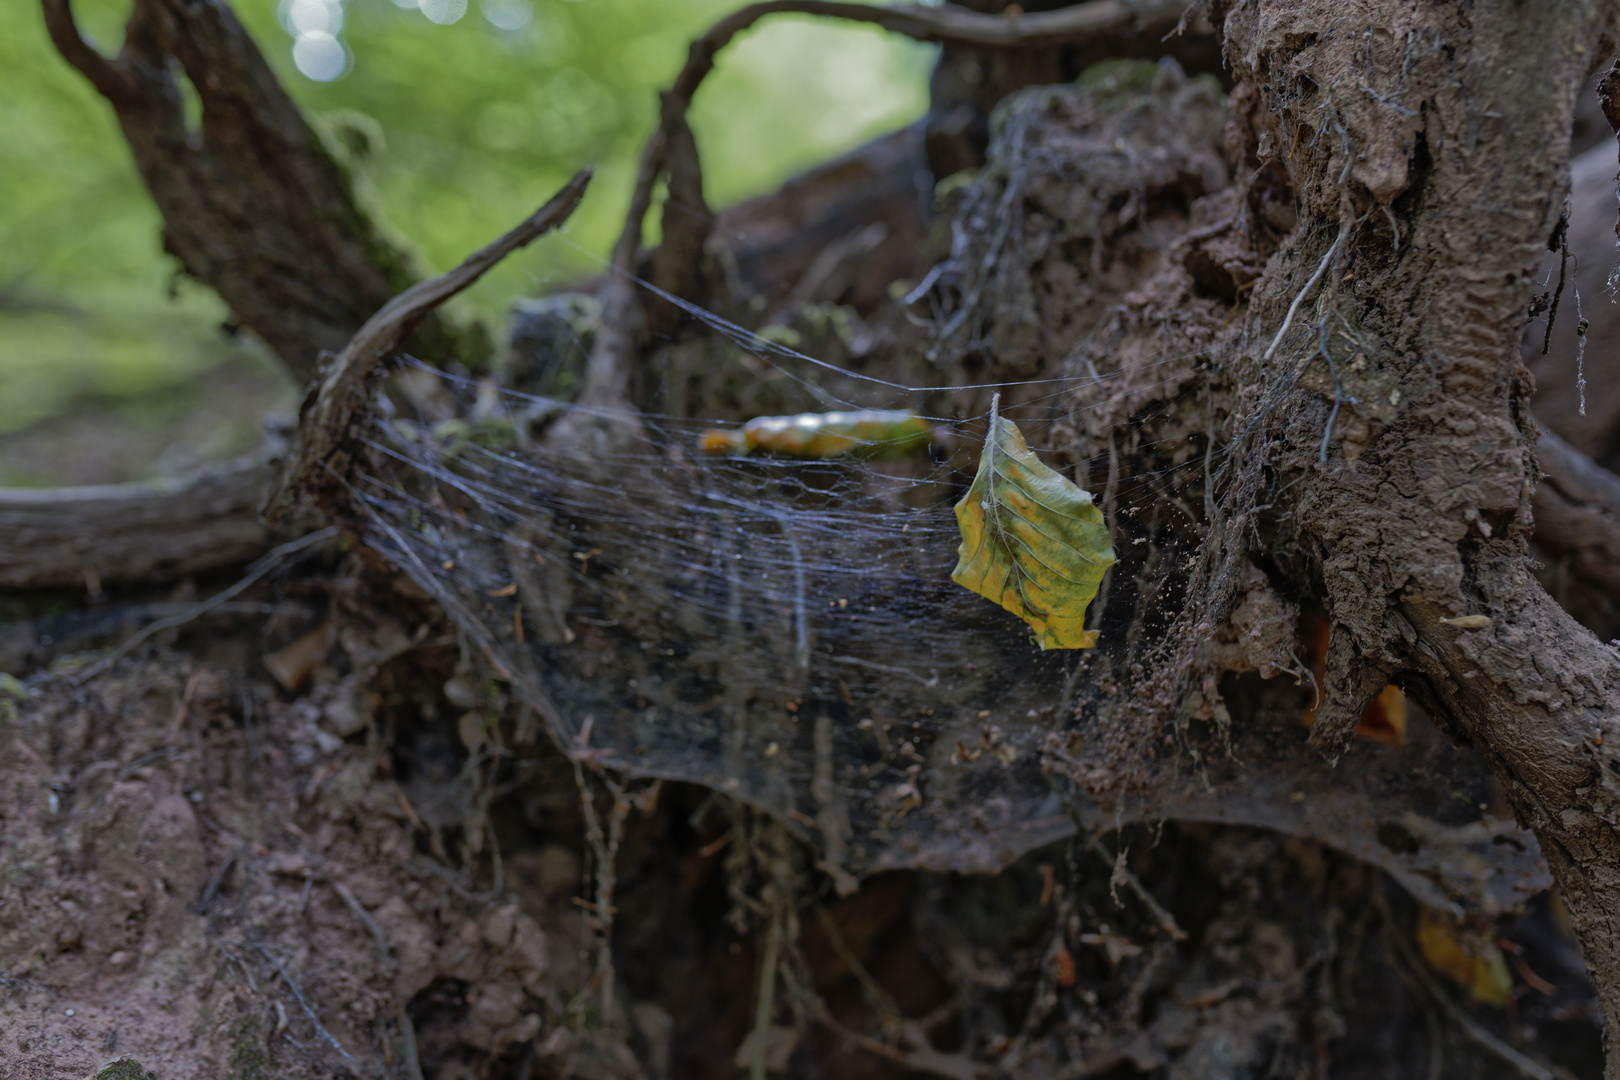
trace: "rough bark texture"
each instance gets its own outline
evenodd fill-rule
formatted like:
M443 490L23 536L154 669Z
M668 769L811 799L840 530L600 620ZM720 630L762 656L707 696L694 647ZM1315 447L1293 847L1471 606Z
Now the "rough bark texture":
M83 587L95 595L103 584L176 580L190 575L244 565L268 549L271 533L257 518L256 508L274 472L260 457L167 482L42 491L0 489L0 589Z
M322 351L337 352L370 315L415 280L409 257L371 222L356 202L351 178L273 75L257 47L227 6L201 0L141 0L133 5L118 58L103 57L79 34L68 0L42 0L47 27L58 50L113 106L141 177L164 219L164 246L193 278L218 291L242 325L265 340L300 384L313 379ZM423 327L416 344L424 356L473 358L489 351L481 329L455 330L435 319ZM188 80L202 104L197 128L188 123L181 80Z
M1612 7L1568 4L1555 20L1521 5L1483 3L1465 10L1369 5L1348 15L1335 4L1233 4L1221 14L1227 55L1239 80L1263 89L1266 112L1295 152L1288 162L1300 199L1300 228L1256 291L1254 329L1269 335L1341 229L1348 230L1344 253L1329 258L1328 300L1366 333L1368 363L1388 375L1387 392L1399 409L1353 463L1330 445L1327 463L1315 460L1328 405L1302 394L1284 408L1272 467L1290 496L1266 548L1307 580L1318 579L1339 639L1351 646L1337 664L1330 655L1326 693L1333 718L1316 729L1324 747L1334 750L1370 695L1365 671L1399 672L1450 729L1483 751L1501 777L1520 820L1536 832L1581 935L1608 1019L1611 1077L1620 1076L1620 1051L1613 1043L1620 1013L1620 837L1615 830L1613 718L1620 703L1620 658L1561 611L1534 582L1525 564L1530 489L1535 481L1527 385L1518 354L1535 269L1560 217L1574 93L1594 61L1614 47ZM1278 354L1283 369L1313 360L1320 303Z

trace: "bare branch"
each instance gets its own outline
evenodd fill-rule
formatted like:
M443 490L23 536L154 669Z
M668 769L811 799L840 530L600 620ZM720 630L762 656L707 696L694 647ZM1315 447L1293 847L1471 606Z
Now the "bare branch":
M386 304L363 325L329 367L315 395L303 411L294 448L283 465L280 483L266 502L266 516L275 521L290 511L299 495L322 485L323 472L341 478L348 472L343 459L356 426L367 413L371 402L371 379L409 331L437 307L474 283L505 257L565 222L580 202L593 173L589 168L580 171L534 214L501 237L471 255L455 269L405 290Z
M1161 33L1174 27L1188 5L1182 0L1147 0L1134 4L1113 0L1097 0L1049 12L990 15L956 8L907 5L883 7L832 0L769 0L742 8L718 21L690 45L687 61L663 100L661 125L645 147L624 228L614 250L610 278L603 293L604 327L589 362L581 401L609 409L622 405L623 387L644 318L633 280L645 217L659 176L678 167L682 190L701 190L700 164L696 153L680 154L678 149L691 140L684 117L699 86L713 68L716 56L735 36L768 16L787 14L819 16L875 25L918 41L1010 49L1038 49L1077 44L1102 35L1130 30Z
M80 32L69 0L42 0L42 9L47 30L54 45L65 60L86 77L103 97L115 102L131 102L139 95L139 88L131 73L121 65L100 53Z

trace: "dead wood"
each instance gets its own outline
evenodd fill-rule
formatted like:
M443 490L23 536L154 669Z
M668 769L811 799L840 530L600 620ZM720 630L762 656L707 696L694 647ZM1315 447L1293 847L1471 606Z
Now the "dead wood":
M1215 227L1192 229L1190 212L1175 221L1188 245L1211 240L1202 260L1179 257L1141 271L1159 290L1110 297L1112 320L1079 360L1100 360L1103 346L1142 345L1141 355L1173 351L1185 362L1160 373L1204 389L1207 414L1165 410L1174 438L1230 432L1224 471L1206 467L1203 485L1143 497L1130 511L1176 508L1185 520L1125 525L1152 544L1133 568L1141 581L1159 546L1196 568L1166 631L1087 690L1098 750L1055 730L1041 761L1073 794L1112 800L1075 813L1085 827L1121 820L1122 792L1136 796L1164 777L1187 780L1152 756L1161 735L1190 747L1185 706L1196 677L1223 669L1197 658L1229 619L1247 580L1325 604L1334 626L1313 742L1337 755L1370 697L1391 677L1401 682L1496 771L1522 824L1534 830L1579 929L1612 1032L1620 1020L1620 661L1558 607L1526 573L1533 477L1529 390L1518 356L1536 261L1557 224L1574 92L1596 52L1614 47L1615 11L1592 3L1569 5L1555 19L1505 3L1471 7L1465 19L1445 5L1388 4L1345 32L1343 9L1327 0L1284 8L1242 1L1217 8L1227 58L1244 87L1235 99L1237 138L1256 158L1239 191L1215 167L1200 172L1195 153L1174 179L1203 210L1279 212L1227 226L1232 249L1214 250ZM666 122L648 145L631 217L616 252L606 316L581 403L630 411L626 386L646 325L629 274L639 256L641 225L658 175L680 169L680 191L701 193L696 158L673 141L682 132L669 100L686 101L712 62L714 52L752 19L783 10L856 17L930 39L1012 46L1050 39L1057 23L1042 16L970 24L932 9L857 9L844 4L760 4L721 23L695 46L688 67L666 105ZM523 241L519 229L453 273L400 295L351 340L306 411L275 507L283 512L300 495L333 506L343 498L372 377L410 324ZM998 854L1016 849L1017 827L1061 835L1072 823L1016 817L989 823L978 849ZM1249 754L1197 778L1211 788L1250 786L1281 754ZM1156 400L1103 402L1095 414L1111 467L1114 441ZM119 67L58 44L105 93L126 93ZM565 218L583 185L581 177L526 224L532 235ZM1122 4L1096 3L1063 14L1067 34L1089 20L1132 16ZM960 790L932 789L931 807L912 816L902 828L913 831L935 805L961 808ZM1230 741L1287 736L1301 754L1296 715L1268 734L1247 727ZM1025 176L1011 178L994 206L1020 208ZM1299 789L1273 783L1279 819ZM1012 349L999 377L1027 377ZM1254 197L1262 176L1278 179L1271 201ZM1004 220L984 229L999 246L1010 234ZM1620 1078L1620 1050L1610 1043L1609 1077ZM1207 811L1216 820L1236 819L1219 801Z
M640 252L643 223L659 178L669 176L671 189L701 206L701 165L696 153L686 150L690 137L685 118L695 92L713 68L718 53L739 34L766 17L784 14L814 15L870 24L921 41L1015 50L1039 50L1120 35L1159 36L1173 29L1186 9L1181 0L1154 0L1139 4L1096 0L1052 11L990 15L954 7L876 6L832 0L763 0L723 17L691 44L686 63L662 99L661 122L644 149L625 224L613 253L609 277L603 287L604 332L597 339L586 373L582 402L610 410L625 408L625 389L646 318L637 290L635 267ZM676 225L683 249L704 235L705 224L690 211L665 220ZM701 303L701 297L676 294L680 298Z
M163 482L49 490L0 490L0 589L83 587L94 596L103 584L169 581L244 564L264 553L273 541L271 531L260 522L255 510L274 472L264 454Z
M355 198L352 178L282 88L254 43L225 3L190 3L185 0L137 0L127 21L124 46L117 57L102 56L79 32L69 0L41 0L50 37L63 57L89 80L113 108L142 179L164 219L164 245L189 275L218 292L242 326L263 338L301 385L314 377L320 353L339 350L367 318L416 278L409 257L369 219ZM463 361L489 350L481 329L457 330L433 318L422 329L413 347L424 357L460 356ZM200 126L193 130L186 118L182 82L188 80L201 102Z

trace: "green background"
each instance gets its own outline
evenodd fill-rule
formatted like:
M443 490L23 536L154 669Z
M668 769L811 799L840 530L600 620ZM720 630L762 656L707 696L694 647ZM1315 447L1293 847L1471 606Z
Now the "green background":
M596 272L620 225L638 153L655 117L657 90L674 78L691 38L739 3L722 0L470 0L460 20L445 26L391 0L349 0L339 35L352 55L347 75L323 84L302 76L293 63L289 11L268 0L242 0L235 8L292 94L318 123L355 125L381 134L373 153L354 163L368 205L418 254L424 273L441 271L516 222L581 165L596 164L597 180L567 234L515 255L469 293L464 302L498 330L513 297L538 294ZM100 416L92 431L112 423L171 430L212 398L225 416L191 441L204 443L157 462L124 462L94 479L128 479L248 449L258 438L254 401L285 409L292 395L260 346L230 340L218 329L228 313L208 290L176 276L174 262L160 251L159 219L135 174L110 109L50 46L36 5L18 0L0 10L0 189L0 484L63 482L41 458L72 451L74 416ZM771 189L787 177L922 115L933 50L869 28L780 16L737 39L699 93L691 118L705 162L708 199L716 208ZM78 0L80 26L109 53L117 49L128 1ZM510 24L527 9L524 25L500 30L488 15Z

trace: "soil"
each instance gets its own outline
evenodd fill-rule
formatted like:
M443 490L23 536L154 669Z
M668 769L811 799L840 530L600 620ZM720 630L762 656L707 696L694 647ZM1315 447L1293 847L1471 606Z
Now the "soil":
M1480 1005L1473 990L1417 959L1419 906L1382 874L1311 842L1238 827L1175 825L1044 847L995 875L880 873L847 898L770 819L702 788L674 783L627 792L610 936L611 993L603 1000L585 787L600 821L614 816L602 778L581 774L546 743L519 744L520 709L503 707L478 731L456 716L465 665L453 632L433 613L371 604L391 591L353 559L331 551L263 588L260 614L224 615L91 679L81 654L5 682L0 707L0 852L0 1078L79 1078L125 1056L158 1077L714 1077L741 1070L772 925L792 928L766 1040L773 1073L790 1076L1515 1076L1493 1045L1513 1044L1584 1077L1600 1072L1599 1017L1567 927L1545 897L1495 923L1454 927L1448 940L1484 955L1500 939L1519 974L1504 1004Z

